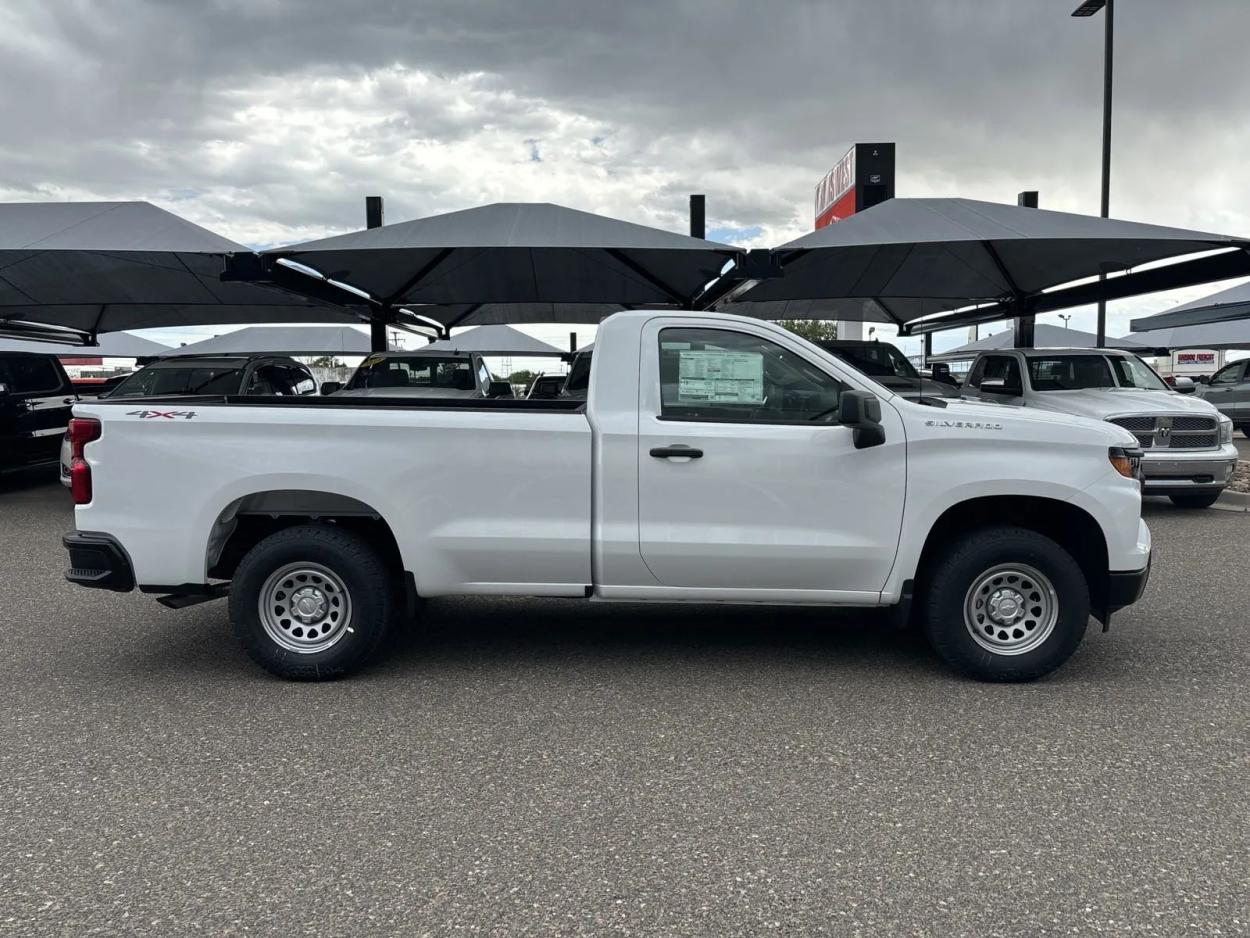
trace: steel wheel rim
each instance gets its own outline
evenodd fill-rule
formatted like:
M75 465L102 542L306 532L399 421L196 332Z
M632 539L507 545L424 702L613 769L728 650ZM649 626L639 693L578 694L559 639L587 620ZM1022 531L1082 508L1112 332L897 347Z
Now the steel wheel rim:
M278 646L297 654L311 655L328 650L351 631L351 596L341 578L329 568L314 562L303 561L284 565L267 578L260 592L258 608L260 620L267 635Z
M1057 592L1049 579L1034 567L1019 563L1005 563L990 568L977 577L967 592L964 604L964 623L970 635L980 647L994 654L1011 656L1025 654L1041 646L1053 632L1058 621L1059 606Z

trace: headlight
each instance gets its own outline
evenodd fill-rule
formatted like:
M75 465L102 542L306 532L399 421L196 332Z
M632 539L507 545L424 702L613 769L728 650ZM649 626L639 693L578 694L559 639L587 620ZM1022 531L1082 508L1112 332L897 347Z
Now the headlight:
M1219 418L1219 440L1221 444L1231 443L1233 438L1233 422L1227 417L1222 414Z

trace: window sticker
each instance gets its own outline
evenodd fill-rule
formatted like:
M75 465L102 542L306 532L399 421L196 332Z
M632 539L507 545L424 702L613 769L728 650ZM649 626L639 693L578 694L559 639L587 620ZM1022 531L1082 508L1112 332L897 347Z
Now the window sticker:
M680 350L679 357L678 401L682 403L741 403L764 404L763 373L763 354L758 352L735 352L716 350Z

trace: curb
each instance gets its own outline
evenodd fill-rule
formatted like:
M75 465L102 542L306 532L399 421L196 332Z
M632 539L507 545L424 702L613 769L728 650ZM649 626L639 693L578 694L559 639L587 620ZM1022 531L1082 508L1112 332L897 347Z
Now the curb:
M1212 507L1220 510L1238 512L1250 512L1250 493L1230 491L1226 489Z

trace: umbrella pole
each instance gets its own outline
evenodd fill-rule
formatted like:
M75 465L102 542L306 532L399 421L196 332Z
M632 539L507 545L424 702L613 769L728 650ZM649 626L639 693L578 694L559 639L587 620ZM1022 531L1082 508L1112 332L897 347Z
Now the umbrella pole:
M370 316L370 346L372 353L383 352L387 351L386 322L384 317L379 311L373 310ZM384 223L384 205L382 196L366 196L366 227L370 229L382 227Z

